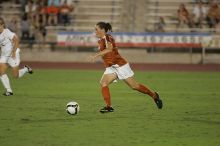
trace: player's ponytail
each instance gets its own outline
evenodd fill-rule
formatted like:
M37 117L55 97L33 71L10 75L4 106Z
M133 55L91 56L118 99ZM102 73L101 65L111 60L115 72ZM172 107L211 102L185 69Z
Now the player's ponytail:
M112 27L110 23L106 23L106 28L107 32L112 32Z
M110 23L100 22L99 21L96 25L100 27L100 28L105 30L106 34L108 32L112 32L112 27Z
M5 27L5 23L3 18L1 16L0 18L0 24L3 25L4 29Z

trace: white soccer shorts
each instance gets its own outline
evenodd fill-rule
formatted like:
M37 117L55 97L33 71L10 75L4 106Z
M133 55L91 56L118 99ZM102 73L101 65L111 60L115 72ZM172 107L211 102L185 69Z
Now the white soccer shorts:
M117 75L118 79L123 80L133 76L134 74L134 73L130 67L129 63L128 63L124 65L120 67L120 66L116 64L117 65L112 65L111 67L107 67L104 73L105 74L113 74L113 73Z
M16 55L14 59L10 56L1 56L0 59L0 63L6 63L7 64L11 67L15 67L19 66L20 62L20 51L18 48L16 51Z

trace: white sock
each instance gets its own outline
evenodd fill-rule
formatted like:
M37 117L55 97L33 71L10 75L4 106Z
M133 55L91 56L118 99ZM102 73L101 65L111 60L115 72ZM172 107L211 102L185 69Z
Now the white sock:
M21 78L24 74L28 72L28 70L25 66L24 68L19 70L19 78Z
M1 80L4 87L7 91L8 92L12 92L12 90L10 86L10 82L8 77L7 74L5 74L1 76Z

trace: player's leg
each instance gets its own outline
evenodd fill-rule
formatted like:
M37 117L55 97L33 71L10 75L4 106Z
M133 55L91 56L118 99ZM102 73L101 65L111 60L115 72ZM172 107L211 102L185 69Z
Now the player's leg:
M15 79L16 77L16 80L19 76L19 67L17 65L16 67L12 67L12 73Z
M135 80L134 76L130 77L126 79L124 79L124 81L127 85L133 89L145 94L147 94L152 97L157 105L158 108L161 109L163 105L162 106L162 101L159 96L158 93L157 93L153 91L147 87L139 83Z
M112 112L114 110L111 106L111 100L110 93L108 85L112 83L113 81L117 79L117 75L113 73L109 74L103 74L103 75L100 81L102 95L105 101L106 105L107 106L100 110L101 113L110 112Z
M124 81L127 85L133 89L145 94L148 94L150 97L155 98L156 96L155 92L154 92L147 87L139 83L135 80L134 76L130 77L126 79L124 79Z
M135 80L134 76L133 76L131 77L130 77L124 80L124 81L127 85L133 89L145 94L148 94L150 97L155 98L156 96L155 92L154 92L147 87L139 83Z
M28 73L32 74L33 72L32 68L26 65L22 68L20 69L19 70L20 59L20 55L19 53L20 49L18 49L16 53L16 54L15 58L11 58L11 57L9 58L8 63L12 68L12 72L14 77L16 78L20 78L26 74L27 73Z
M155 92L153 92L148 88L143 85L139 84L134 78L134 73L130 67L130 66L128 63L118 68L116 68L117 72L116 73L118 74L118 78L124 80L125 83L133 89L143 93L146 94L147 94L153 98L155 98L156 95Z
M22 68L20 70L18 66L12 67L12 71L13 75L15 78L19 78L23 77L26 73L32 74L33 72L32 68L30 68L30 67L26 65Z
M8 67L9 66L5 63L0 63L0 75L1 81L3 85L6 90L6 92L2 95L9 96L13 95L12 89L11 88L9 79L6 73L6 71ZM2 62L3 57L2 59L1 57L0 62Z

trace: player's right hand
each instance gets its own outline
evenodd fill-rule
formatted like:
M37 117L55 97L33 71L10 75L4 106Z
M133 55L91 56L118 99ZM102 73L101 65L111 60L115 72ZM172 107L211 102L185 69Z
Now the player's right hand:
M95 63L95 56L93 55L89 56L87 59L88 61L93 63L94 61Z

